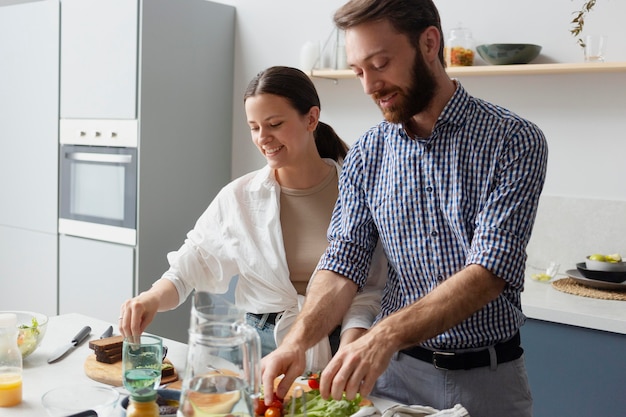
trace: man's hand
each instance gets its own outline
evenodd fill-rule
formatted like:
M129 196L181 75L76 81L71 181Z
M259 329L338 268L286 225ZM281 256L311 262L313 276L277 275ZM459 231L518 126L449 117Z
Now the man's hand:
M320 383L320 393L323 398L331 397L340 401L344 392L349 400L354 399L358 392L365 398L371 392L377 379L386 369L396 349L378 334L376 326L350 344L342 345L331 361L322 372Z
M283 344L264 358L261 363L263 388L265 404L270 405L274 398L274 382L277 377L284 375L281 381L276 388L276 394L280 399L284 398L296 378L304 373L306 364L306 357L305 350L299 350L287 344Z

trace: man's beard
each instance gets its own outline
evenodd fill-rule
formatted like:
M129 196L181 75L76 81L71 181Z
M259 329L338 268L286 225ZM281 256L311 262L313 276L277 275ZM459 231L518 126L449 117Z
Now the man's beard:
M398 89L397 93L398 95L397 103L391 107L384 108L379 105L386 120L391 123L405 123L415 115L426 109L431 102L435 94L436 86L435 78L426 65L421 54L418 49L413 65L411 86L406 90ZM379 99L393 92L394 91L385 91L372 95L373 99L378 103Z

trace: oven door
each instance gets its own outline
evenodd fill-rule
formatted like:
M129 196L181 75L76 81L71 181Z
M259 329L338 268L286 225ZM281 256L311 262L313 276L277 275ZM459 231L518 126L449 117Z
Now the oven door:
M62 145L60 159L60 200L59 233L130 245L136 245L137 172L137 148L109 147L73 145Z

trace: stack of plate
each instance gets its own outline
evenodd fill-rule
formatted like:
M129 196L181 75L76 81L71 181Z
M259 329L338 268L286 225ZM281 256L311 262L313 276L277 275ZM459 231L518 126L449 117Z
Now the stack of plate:
M626 270L622 271L604 271L589 269L585 261L576 265L577 268L566 271L566 274L580 284L601 289L618 290L622 290L626 291Z

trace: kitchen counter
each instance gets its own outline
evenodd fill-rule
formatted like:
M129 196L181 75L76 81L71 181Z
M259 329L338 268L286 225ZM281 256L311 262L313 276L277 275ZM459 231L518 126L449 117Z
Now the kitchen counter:
M522 294L522 305L523 311L528 318L598 330L606 331L621 334L626 334L626 301L607 300L584 297L565 293L554 288L550 282L539 282L527 277L525 284L525 289ZM560 275L554 279L561 279Z
M9 415L13 417L42 417L47 414L41 403L41 398L44 393L53 388L65 385L80 384L88 384L106 386L87 377L84 371L84 364L87 357L93 353L89 346L88 340L96 339L112 324L117 334L117 324L107 322L78 314L66 314L58 316L50 317L46 334L39 348L24 361L23 382L23 400L20 405L9 408L0 408L0 416ZM60 346L69 342L81 328L87 325L92 329L91 336L73 351L61 360L52 364L47 364L47 358ZM168 358L175 367L181 380L184 374L187 351L187 345L176 341L163 338L164 345L168 346ZM383 410L396 403L380 398L370 398L376 407ZM123 387L118 387L122 394L127 393Z

